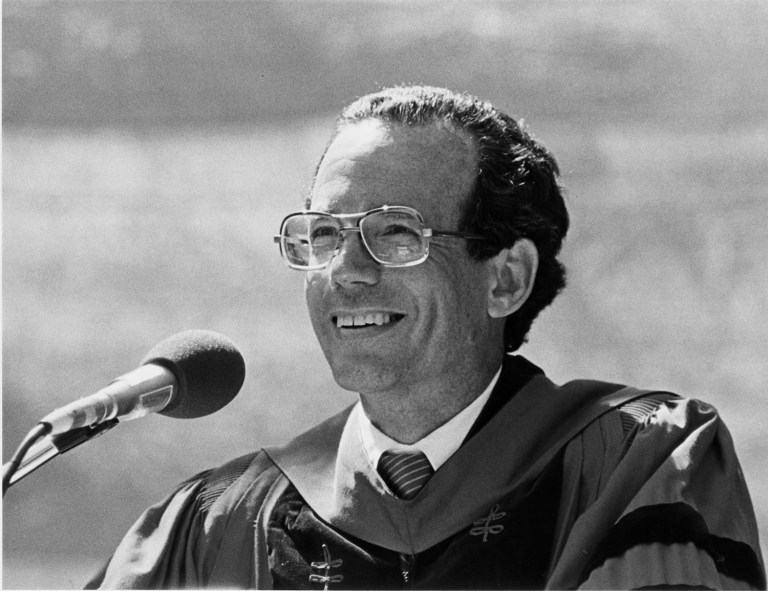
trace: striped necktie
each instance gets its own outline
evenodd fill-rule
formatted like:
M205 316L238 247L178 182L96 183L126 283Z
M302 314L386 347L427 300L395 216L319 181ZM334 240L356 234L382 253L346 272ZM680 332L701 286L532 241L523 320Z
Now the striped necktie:
M433 474L434 470L424 453L420 451L400 451L388 450L382 454L378 464L378 471L385 482L394 493L401 499L409 500L416 496Z

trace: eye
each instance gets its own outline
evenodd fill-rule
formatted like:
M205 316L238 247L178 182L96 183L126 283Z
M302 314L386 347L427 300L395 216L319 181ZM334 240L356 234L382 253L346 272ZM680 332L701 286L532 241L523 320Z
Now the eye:
M331 237L336 235L336 228L332 226L319 226L312 229L311 233L311 237L313 240L322 238L327 237Z
M382 233L383 236L411 235L416 235L417 233L414 228L406 225L398 224L391 224L386 227Z
M338 228L332 221L318 220L311 224L309 230L309 241L314 248L334 248L338 237Z

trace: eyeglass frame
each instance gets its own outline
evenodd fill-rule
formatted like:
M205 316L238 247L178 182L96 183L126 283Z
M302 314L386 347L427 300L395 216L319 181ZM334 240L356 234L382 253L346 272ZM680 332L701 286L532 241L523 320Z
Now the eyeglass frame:
M373 260L384 267L395 268L401 268L419 265L425 261L429 255L430 239L438 237L453 237L471 240L486 240L486 237L476 234L466 232L439 230L425 227L425 223L423 217L418 210L408 206L393 206L385 205L363 212L344 214L336 214L327 212L308 210L288 214L281 223L280 234L273 236L273 241L279 245L281 257L290 268L303 271L320 270L329 266L338 253L344 240L343 232L353 231L360 234L361 241L366 251ZM414 215L420 224L422 237L426 239L423 256L418 259L404 263L389 263L377 258L368 244L360 228L361 221L369 215L386 211L405 212ZM291 218L306 215L324 215L341 221L358 219L356 226L341 226L335 247L328 261L320 265L308 266L301 266L290 262L285 252L284 241L287 237L284 233L286 222Z

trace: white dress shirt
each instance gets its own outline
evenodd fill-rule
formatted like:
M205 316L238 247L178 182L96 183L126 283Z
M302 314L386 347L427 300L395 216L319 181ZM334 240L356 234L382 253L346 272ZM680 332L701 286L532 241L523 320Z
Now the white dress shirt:
M501 373L500 367L482 394L460 412L444 424L413 444L402 444L391 438L374 426L358 402L356 412L352 413L349 419L357 418L361 444L372 466L376 471L381 454L386 450L407 451L419 450L424 453L432 466L436 470L441 466L458 450L488 399Z

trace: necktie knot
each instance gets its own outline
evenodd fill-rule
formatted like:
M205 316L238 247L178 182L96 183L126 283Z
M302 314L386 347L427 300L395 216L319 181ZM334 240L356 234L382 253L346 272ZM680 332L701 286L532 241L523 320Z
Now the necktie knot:
M400 498L408 500L416 496L433 474L434 470L424 453L420 451L400 451L388 450L381 455L378 465L378 470L382 478L392 491Z

